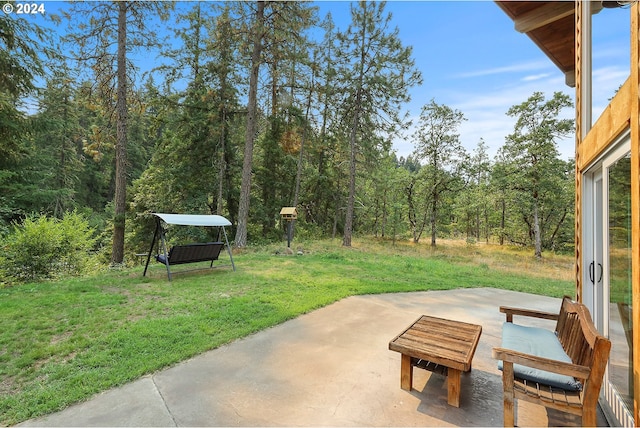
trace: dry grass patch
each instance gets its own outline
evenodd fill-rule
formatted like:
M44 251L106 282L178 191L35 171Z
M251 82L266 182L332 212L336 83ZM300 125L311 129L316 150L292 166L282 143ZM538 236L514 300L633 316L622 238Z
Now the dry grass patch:
M437 241L436 247L431 247L430 242L426 241L415 244L411 241L397 241L396 246L398 250L430 257L439 258L461 264L475 265L513 274L524 274L540 278L551 278L561 280L572 280L575 276L575 263L573 255L544 252L541 260L535 259L532 249L491 243L487 244L482 242L470 244L463 240L442 239ZM379 250L389 250L388 245L380 241Z

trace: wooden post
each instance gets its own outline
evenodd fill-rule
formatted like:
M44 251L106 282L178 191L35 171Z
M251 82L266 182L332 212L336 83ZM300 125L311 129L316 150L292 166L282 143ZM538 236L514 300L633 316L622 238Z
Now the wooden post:
M413 367L411 364L411 357L408 355L402 354L401 359L401 389L408 391L411 391L412 387L413 373Z
M581 226L582 176L580 157L580 146L582 142L582 98L581 94L582 86L582 73L581 50L582 42L581 38L582 22L582 2L579 0L575 0L575 100L575 118L576 122L575 141L575 217L575 272L576 300L582 303L582 230Z
M513 362L503 361L503 413L504 417L503 426L508 427L515 427L515 403L513 386L514 384L514 377Z
M448 404L455 407L459 407L460 402L461 380L461 371L456 369L448 368L447 375L448 397Z
M640 100L639 96L640 78L640 9L637 2L633 2L631 9L631 58L630 62L631 99L630 141L631 147L631 202L632 254L632 305L633 347L636 351L633 356L634 382L634 406L633 413L636 426L639 421L640 365L640 338L640 146Z

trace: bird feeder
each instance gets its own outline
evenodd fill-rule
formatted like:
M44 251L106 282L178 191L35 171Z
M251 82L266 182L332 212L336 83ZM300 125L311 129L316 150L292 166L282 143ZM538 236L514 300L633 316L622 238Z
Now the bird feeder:
M291 221L297 219L297 209L294 207L283 207L280 212L280 213L282 220Z
M288 222L287 229L287 238L288 248L290 248L291 237L292 233L292 225L293 221L297 219L297 209L294 207L283 207L280 212L281 219Z

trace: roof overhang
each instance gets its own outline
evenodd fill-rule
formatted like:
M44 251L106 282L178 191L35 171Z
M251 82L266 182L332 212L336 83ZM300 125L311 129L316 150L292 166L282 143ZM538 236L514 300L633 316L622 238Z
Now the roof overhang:
M179 214L153 213L153 215L161 219L168 224L194 226L231 226L231 222L223 216L217 215L201 215Z
M565 81L570 87L575 87L575 1L494 1L513 20L515 28L518 32L525 34L538 46L565 75ZM591 1L593 15L601 11L603 7L603 1Z

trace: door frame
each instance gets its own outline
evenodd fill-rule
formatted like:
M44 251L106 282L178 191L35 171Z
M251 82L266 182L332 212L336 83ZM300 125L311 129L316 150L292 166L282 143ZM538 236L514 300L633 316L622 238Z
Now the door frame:
M581 259L582 271L582 301L589 308L596 326L600 332L609 338L609 302L610 298L609 289L609 211L609 185L608 168L631 152L631 133L629 127L617 136L610 146L593 162L581 173L583 203L581 213L583 248ZM608 419L615 421L625 427L635 426L633 416L634 409L629 409L623 405L623 401L619 394L612 384L609 377L609 365L607 365L601 398L601 403ZM600 262L603 268L599 273Z

